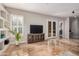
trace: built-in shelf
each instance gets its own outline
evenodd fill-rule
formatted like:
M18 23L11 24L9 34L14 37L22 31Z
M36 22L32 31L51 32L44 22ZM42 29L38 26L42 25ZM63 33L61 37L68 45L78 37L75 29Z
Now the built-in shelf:
M5 31L9 29L6 28L0 28L0 31Z
M4 51L8 48L9 44L7 45L1 48L5 48L0 50L0 55L2 55L3 51Z
M3 28L3 20L0 19L0 28Z
M6 37L1 39L0 38L0 42L4 41L10 37Z
M8 32L8 28L10 27L9 23L10 24L9 18L9 14L6 9L5 9L3 5L0 4L0 50L4 48L5 44L4 46L4 41L10 38L9 37L9 36L7 32Z

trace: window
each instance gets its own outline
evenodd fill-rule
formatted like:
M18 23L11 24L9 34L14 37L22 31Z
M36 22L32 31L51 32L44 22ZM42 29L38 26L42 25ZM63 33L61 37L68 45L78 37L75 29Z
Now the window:
M12 31L21 32L19 33L23 34L23 16L17 15L11 15L11 27Z

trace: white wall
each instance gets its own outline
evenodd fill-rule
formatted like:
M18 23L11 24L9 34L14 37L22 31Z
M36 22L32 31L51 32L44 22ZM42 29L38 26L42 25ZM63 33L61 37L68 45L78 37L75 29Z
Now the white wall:
M70 17L70 26L72 34L70 34L71 36L71 38L79 38L79 17L73 18L75 17Z
M69 39L69 19L68 17L65 21L65 38L68 39Z
M24 11L11 8L6 8L10 14L15 14L24 16L24 37L27 41L27 34L30 33L30 24L37 25L43 25L43 33L45 33L45 40L46 38L47 34L46 36L47 32L46 33L47 29L47 25L46 27L47 23L47 20L51 17L47 16L46 16L34 13L30 12L28 12Z
M24 37L26 41L27 39L27 34L30 33L30 24L39 25L43 25L43 33L45 33L45 39L49 38L48 37L48 20L55 21L57 22L57 28L56 33L57 31L57 37L59 34L58 28L59 26L58 22L62 20L66 20L64 18L58 17L54 17L46 16L44 15L31 12L24 11L11 8L5 8L7 9L9 13L13 14L22 15L24 16ZM65 28L69 29L67 28L68 26L68 24L67 23ZM66 31L66 37L68 37L67 33L68 34ZM68 22L67 20L65 23ZM68 30L64 30L67 31L68 31ZM64 22L63 21L63 23L64 23ZM65 26L65 25L64 24L64 26Z

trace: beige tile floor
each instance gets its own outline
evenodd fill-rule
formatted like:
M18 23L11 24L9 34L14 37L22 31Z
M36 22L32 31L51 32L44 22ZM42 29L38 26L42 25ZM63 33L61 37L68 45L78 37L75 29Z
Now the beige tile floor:
M6 50L2 52L2 55L7 56L17 56L15 55L20 56L53 56L63 54L65 52L69 51L76 55L79 55L79 47L78 43L75 42L75 44L73 40L72 42L72 40L68 42L63 40L59 40L59 41L61 44L60 45L56 45L56 47L52 44L48 45L48 41L39 42L30 44L26 44L26 43L19 44L19 46L13 45L15 44L10 44L10 45Z

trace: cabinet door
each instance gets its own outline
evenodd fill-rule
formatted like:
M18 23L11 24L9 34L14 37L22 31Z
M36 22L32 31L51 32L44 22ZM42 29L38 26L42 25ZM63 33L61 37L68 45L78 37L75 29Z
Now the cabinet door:
M2 50L4 46L4 42L2 42L4 41L0 42L0 50Z
M57 22L53 21L53 36L56 36L56 23Z
M51 21L48 21L48 37L51 37Z

